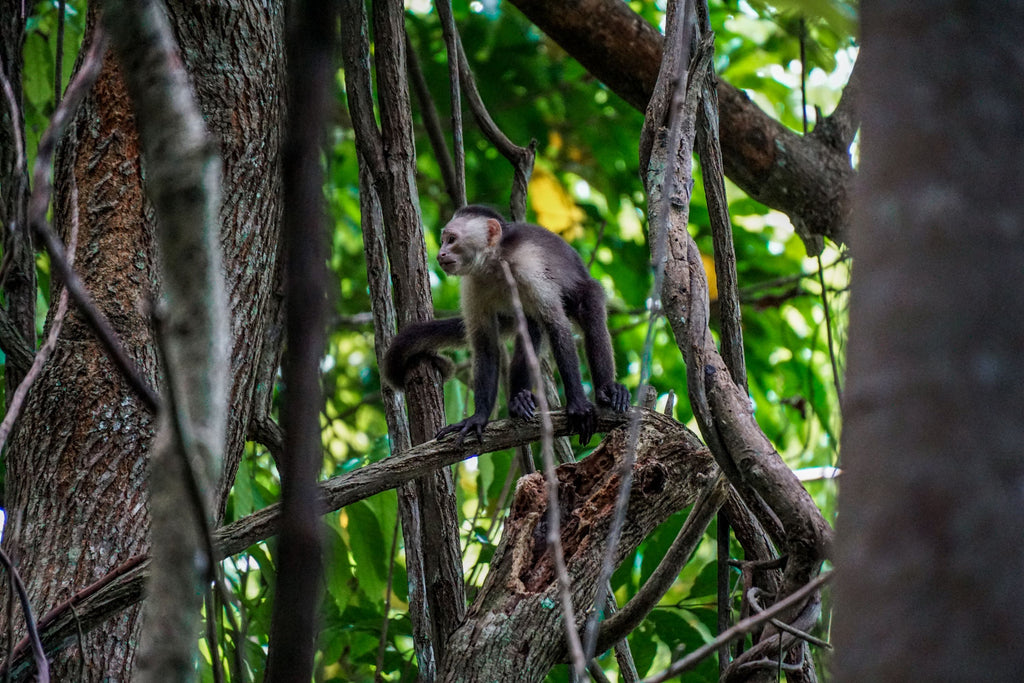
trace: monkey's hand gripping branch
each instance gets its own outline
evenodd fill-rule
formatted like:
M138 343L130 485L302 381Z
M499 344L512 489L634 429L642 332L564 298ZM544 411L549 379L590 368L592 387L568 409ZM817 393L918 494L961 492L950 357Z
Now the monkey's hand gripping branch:
M468 434L474 434L479 442L483 442L483 431L488 421L488 416L477 413L459 422L444 427L437 432L435 438L440 439L450 434L458 432L458 436L456 440L456 445L460 447Z

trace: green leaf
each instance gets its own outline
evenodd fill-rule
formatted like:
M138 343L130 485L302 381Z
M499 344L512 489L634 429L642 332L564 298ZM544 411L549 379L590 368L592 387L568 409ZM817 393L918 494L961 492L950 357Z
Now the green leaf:
M347 545L344 541L344 535L338 523L336 514L326 516L328 531L325 535L326 552L325 557L330 559L326 564L326 576L327 590L334 602L339 612L344 612L356 590L358 583L355 579Z
M375 603L383 599L387 575L387 562L390 546L390 533L386 541L376 514L366 501L360 501L345 508L348 518L349 545L354 561L354 569L360 591Z

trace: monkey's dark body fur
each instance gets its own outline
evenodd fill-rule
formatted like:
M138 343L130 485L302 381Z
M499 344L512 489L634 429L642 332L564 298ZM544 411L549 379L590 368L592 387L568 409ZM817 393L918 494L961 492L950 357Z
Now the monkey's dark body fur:
M419 362L432 362L445 373L451 362L435 353L438 349L470 345L473 353L475 414L440 431L438 437L458 431L460 442L468 432L480 437L496 402L500 361L500 340L517 331L510 290L500 262L506 260L515 279L533 346L537 349L545 338L549 341L564 387L570 426L584 444L589 441L596 428L596 410L584 392L570 320L580 325L598 403L622 412L628 409L630 398L627 388L615 382L615 365L606 321L605 296L598 282L591 277L578 254L562 238L539 226L523 223L508 223L497 213L485 207L469 206L458 211L442 233L442 247L437 258L447 273L461 276L462 317L412 323L401 330L386 353L383 371L384 379L395 388L404 388L409 370ZM536 408L523 341L517 336L510 366L509 389L509 415L530 419Z

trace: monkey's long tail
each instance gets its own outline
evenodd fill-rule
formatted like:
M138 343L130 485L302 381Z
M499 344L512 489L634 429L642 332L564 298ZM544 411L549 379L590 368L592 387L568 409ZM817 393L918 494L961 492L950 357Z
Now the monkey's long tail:
M413 323L403 328L396 336L385 354L381 377L393 388L404 390L408 374L412 368L422 362L432 363L446 378L451 374L453 366L451 361L436 352L441 349L467 345L464 320L460 316Z

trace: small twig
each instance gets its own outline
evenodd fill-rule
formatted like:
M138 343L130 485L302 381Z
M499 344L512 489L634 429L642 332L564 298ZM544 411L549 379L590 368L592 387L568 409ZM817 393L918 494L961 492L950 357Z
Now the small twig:
M211 667L214 683L224 683L224 673L220 655L220 651L216 626L217 622L215 616L216 611L215 600L215 589L212 585L207 588L205 599L206 609L206 624L205 635L210 653L211 663Z
M279 424L267 415L260 419L254 418L249 427L248 439L264 446L270 454L279 472L282 465L284 434Z
M76 626L76 643L79 650L78 668L76 676L76 680L81 681L83 680L85 665L86 652L84 645L85 634L82 625L81 619L75 606L73 603L69 603L69 608Z
M245 656L244 649L244 634L234 615L233 609L237 609L242 612L240 605L236 603L234 594L228 586L220 565L215 565L216 576L213 585L222 604L218 610L222 612L235 636L232 660L231 681L242 681L241 673L244 669ZM244 578L239 585L245 585Z
M806 20L802 15L799 19L799 34L798 38L799 46L799 58L801 70L800 77L801 107L802 132L805 137L808 133L808 120L807 109L808 105L806 84L807 72L806 45Z
M832 319L827 291L824 276L821 255L816 255L818 266L818 277L821 288L821 298L824 311L827 341L831 366L837 397L840 403L843 404L843 395L836 351L835 351L832 328Z
M71 297L76 303L87 323L96 335L105 352L124 377L132 389L142 401L145 408L154 414L158 411L159 399L155 391L145 380L134 362L126 354L118 336L98 308L79 277L66 263L67 255L61 244L46 223L33 225L36 234L40 236L51 257L51 265L56 273L63 281ZM71 97L65 97L65 103Z
M37 683L49 683L49 666L33 615L27 593L21 578L7 554L0 550L0 561L7 571L19 599L24 614L27 636L31 643L33 655L38 674Z
M490 518L490 523L485 535L485 541L491 544L504 515L507 498L512 489L513 482L517 480L517 467L509 467L496 503L492 506L496 513ZM481 569L485 564L479 556L476 562L468 574L465 583L469 585L475 585ZM463 553L464 558L469 543Z
M765 560L730 560L729 565L741 569L741 571L767 571L775 569L781 569L785 567L788 557L784 555L779 557Z
M831 571L818 576L790 595L762 612L738 622L711 642L704 645L685 657L672 663L666 670L659 674L646 679L641 683L661 683L675 677L692 668L723 645L752 631L760 625L793 606L798 604L830 580L834 572Z
M607 224L607 220L602 220L598 228L598 233L587 264L588 272L595 261L597 252L603 241Z
M730 569L729 565L730 549L730 517L727 511L720 510L717 517L716 588L717 618L717 633L721 634L729 628L732 618L732 594L729 584ZM719 649L718 656L718 663L719 679L722 680L731 659L730 646L724 643Z
M829 116L824 118L818 117L818 122L810 136L824 142L832 148L840 151L848 155L850 146L860 126L861 115L858 104L861 100L862 80L861 58L854 63L850 76L837 105Z
M541 439L548 503L548 519L547 542L552 551L562 606L570 658L576 679L586 676L586 661L576 625L575 611L572 603L571 588L561 543L561 525L558 494L558 483L552 447L554 435L546 398L543 392L537 391L538 409L542 427ZM540 366L532 341L514 277L507 262L501 258L501 265L511 293L512 304L516 314L519 334L522 343L534 386L541 386Z
M751 284L741 288L740 292L741 300L745 303L751 302L756 294L761 291L783 287L795 284L802 280L817 277L817 273L806 273L802 272L792 275L784 276L773 279ZM832 269L849 261L849 254L844 251L832 262L824 266L825 270Z
M792 673L802 670L802 662L793 664L783 662L777 659L770 660L766 658L746 661L735 668L737 672L749 670L768 669L772 669L779 673L783 672Z
M824 311L827 341L834 384L840 404L842 404L842 391L833 339L831 314L824 275L822 258L820 252L816 254L818 277L821 289L821 298ZM806 45L807 35L805 18L801 17L799 23L799 48L801 71L800 77L802 112L802 126L804 135L808 135L808 122L807 109L808 105L806 88L807 68Z
M435 102L432 97L417 54L407 32L406 34L407 64L414 92L419 102L422 121L439 167L446 191L454 204L459 205L459 191L454 161L447 145L440 122Z

